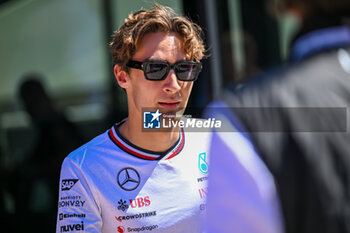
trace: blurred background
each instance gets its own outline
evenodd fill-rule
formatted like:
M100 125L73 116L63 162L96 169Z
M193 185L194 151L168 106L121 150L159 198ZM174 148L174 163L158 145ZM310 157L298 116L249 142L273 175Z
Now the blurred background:
M0 0L0 199L0 210L1 232L55 232L55 227L59 170L62 160L70 151L108 129L113 124L128 116L125 95L115 82L108 44L114 31L121 25L128 14L142 8L149 9L155 1L149 0ZM178 13L189 17L203 28L205 39L210 57L203 61L203 70L193 89L188 107L202 107L220 94L224 87L234 87L254 76L259 76L266 70L282 64L288 55L288 46L294 33L299 25L290 14L277 18L273 17L267 1L261 0L159 0L158 3L172 7Z

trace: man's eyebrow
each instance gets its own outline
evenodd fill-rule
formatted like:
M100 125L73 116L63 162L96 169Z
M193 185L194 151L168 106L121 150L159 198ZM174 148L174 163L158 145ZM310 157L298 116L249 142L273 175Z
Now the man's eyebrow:
M167 62L169 61L161 59L155 58L147 58L143 61L162 61ZM182 59L178 60L175 62L175 63L183 61L190 61L185 58Z
M143 61L163 61L161 59L153 58L147 58Z

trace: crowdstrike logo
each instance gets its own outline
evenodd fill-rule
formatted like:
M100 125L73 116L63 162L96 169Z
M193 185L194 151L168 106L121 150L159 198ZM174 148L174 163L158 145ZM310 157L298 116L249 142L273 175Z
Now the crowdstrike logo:
M133 215L120 216L116 217L115 217L117 221L121 222L124 221L136 219L145 218L155 216L157 215L156 211L152 211L152 212L141 213Z

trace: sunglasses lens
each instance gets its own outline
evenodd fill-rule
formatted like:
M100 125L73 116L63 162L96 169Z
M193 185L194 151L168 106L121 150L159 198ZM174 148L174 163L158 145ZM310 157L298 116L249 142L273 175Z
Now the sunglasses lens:
M147 80L157 81L165 79L170 69L174 68L175 73L178 79L182 81L195 81L202 68L200 63L196 63L187 61L183 62L179 62L171 66L168 62L157 61L137 62L142 64L135 65L136 61L131 61L134 63L129 63L129 67L136 68L140 69L141 65Z
M145 67L145 75L148 80L162 80L166 74L167 73L167 69L168 65L163 63L148 63Z
M201 67L197 64L187 63L179 63L176 68L176 74L179 80L184 81L192 81L196 80L199 73L199 68Z

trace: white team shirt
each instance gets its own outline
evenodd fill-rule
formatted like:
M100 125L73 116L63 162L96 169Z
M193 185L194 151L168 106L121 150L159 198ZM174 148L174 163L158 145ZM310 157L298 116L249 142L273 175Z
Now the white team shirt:
M122 137L118 131L118 126L112 128L71 153L63 162L61 170L58 211L56 232L94 232L112 233L135 232L185 232L192 233L201 232L201 219L204 214L208 165L208 152L210 133L188 133L180 132L180 137L173 147L164 153L157 153L140 148L132 144Z

